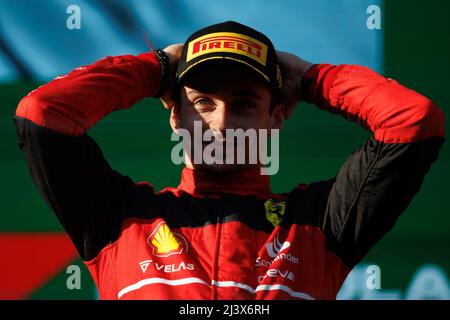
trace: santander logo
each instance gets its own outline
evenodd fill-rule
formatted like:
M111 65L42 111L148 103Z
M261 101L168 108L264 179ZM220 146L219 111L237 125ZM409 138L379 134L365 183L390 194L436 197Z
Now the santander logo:
M287 241L281 242L279 238L279 233L277 233L273 240L267 243L265 246L266 251L270 258L268 261L260 257L257 258L255 262L255 266L264 268L264 274L258 277L258 281L261 282L268 277L273 278L281 278L293 281L295 281L295 274L287 268L289 268L289 266L285 264L281 265L274 265L273 262L280 260L286 261L298 265L299 263L299 258L295 256L290 252L282 252L291 247L291 242Z
M281 243L278 238L279 234L277 232L277 234L273 240L273 241L270 242L266 244L266 249L268 254L271 258L275 258L279 253L286 249L290 247L291 243L288 241Z

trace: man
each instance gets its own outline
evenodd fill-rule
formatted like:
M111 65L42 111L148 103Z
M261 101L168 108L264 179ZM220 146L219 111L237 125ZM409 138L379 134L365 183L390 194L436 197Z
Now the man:
M334 299L348 273L393 226L419 189L444 140L444 118L440 110L427 98L364 67L352 65L309 64L293 55L276 51L268 38L253 29L234 22L226 22L202 29L188 38L184 46L174 45L164 51L105 58L89 66L77 68L66 76L56 79L32 92L19 103L15 119L21 147L29 164L31 174L39 189L69 235L93 276L102 299ZM373 132L373 136L350 155L334 179L301 185L286 194L271 194L268 177L259 171L261 164L210 164L187 161L179 186L157 192L147 183L136 183L110 168L97 145L85 132L111 111L128 108L145 97L161 97L165 106L171 110L170 123L173 129L192 131L194 121L199 121L203 128L225 133L226 129L279 129L296 104L302 100L357 122ZM201 143L204 150L209 143Z

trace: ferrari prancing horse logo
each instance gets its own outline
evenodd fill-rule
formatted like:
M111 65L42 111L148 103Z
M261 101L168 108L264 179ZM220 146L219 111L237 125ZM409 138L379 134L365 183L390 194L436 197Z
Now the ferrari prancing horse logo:
M271 199L270 199L265 202L266 215L266 219L270 222L271 222L274 227L278 226L285 212L286 203L284 202L275 202Z

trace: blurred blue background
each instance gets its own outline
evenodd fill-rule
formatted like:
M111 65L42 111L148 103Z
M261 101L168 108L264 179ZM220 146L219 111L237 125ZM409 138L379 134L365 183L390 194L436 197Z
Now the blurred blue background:
M18 0L1 0L0 35L0 81L5 82L28 76L44 82L57 75L66 73L78 66L88 64L108 55L137 54L148 50L145 34L147 34L153 47L157 48L184 41L194 31L208 25L228 20L234 20L248 25L268 35L279 50L294 52L308 60L317 62L344 63L355 63L365 65L381 71L382 65L382 33L366 28L367 15L366 10L369 5L379 4L379 1L357 0L276 1L236 1L173 0L159 1L135 0L101 0L93 1L53 0L40 1ZM66 26L66 21L70 15L65 12L70 5L76 5L80 8L81 18L80 29L69 30Z

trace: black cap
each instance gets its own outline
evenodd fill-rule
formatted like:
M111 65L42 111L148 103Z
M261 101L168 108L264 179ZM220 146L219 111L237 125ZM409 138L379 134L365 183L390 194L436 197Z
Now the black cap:
M232 21L228 21L221 23L209 26L194 33L187 39L184 45L181 58L179 62L176 78L178 83L192 70L198 65L206 61L222 60L234 61L242 64L243 67L250 68L255 71L268 82L269 86L280 92L282 86L280 69L278 65L276 51L271 41L263 34L245 25Z

